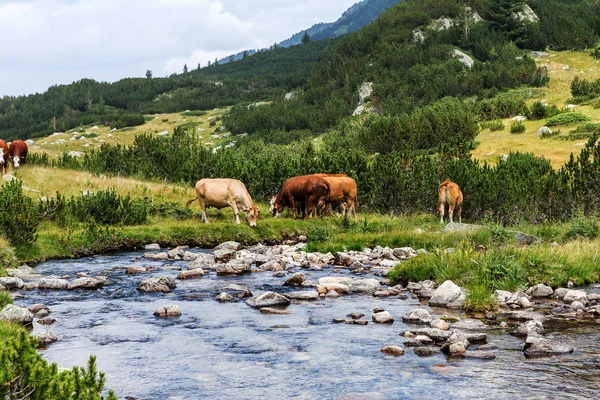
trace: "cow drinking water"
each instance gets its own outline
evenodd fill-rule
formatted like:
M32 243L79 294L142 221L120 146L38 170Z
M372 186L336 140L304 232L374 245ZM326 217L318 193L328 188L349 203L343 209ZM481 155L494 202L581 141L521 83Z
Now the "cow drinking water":
M10 145L8 150L9 156L8 158L12 161L14 169L18 168L23 162L24 164L28 151L28 146L24 141L20 140L14 140Z
M457 208L459 223L461 222L461 214L463 199L463 195L458 185L448 179L447 179L439 185L438 200L438 205L440 216L440 223L443 223L446 205L448 208L450 222L453 222L453 212Z
M199 201L202 212L202 221L208 223L206 212L206 207L213 207L220 209L228 206L232 208L234 213L234 223L240 224L238 213L242 210L250 227L256 226L259 209L254 205L250 196L245 186L241 181L234 179L213 179L205 178L198 181L195 186L197 197L186 202L186 208L195 200Z

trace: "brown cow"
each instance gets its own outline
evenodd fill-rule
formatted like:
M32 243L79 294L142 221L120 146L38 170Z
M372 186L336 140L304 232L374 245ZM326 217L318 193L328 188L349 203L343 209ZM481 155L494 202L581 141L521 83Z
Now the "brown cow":
M438 201L438 205L440 216L440 223L443 223L446 205L448 206L449 216L450 222L453 222L453 213L456 207L458 213L459 223L461 222L461 214L463 199L463 195L458 185L448 179L447 179L439 185Z
M209 223L206 214L206 207L210 206L219 209L229 206L234 210L234 223L240 224L238 213L241 211L245 212L246 219L250 227L255 227L259 210L253 203L251 198L245 186L241 181L234 179L214 179L204 178L197 182L195 186L197 197L186 202L186 209L193 201L198 200L200 204L202 212L202 219L205 223Z
M333 215L332 204L341 202L343 215L346 215L348 212L356 218L357 217L356 210L358 206L357 193L357 185L355 180L347 176L325 176L324 178L327 183L329 183L330 189L330 193L325 206L324 212L330 211Z
M0 172L2 172L2 174L6 174L8 170L8 166L9 148L6 142L6 141L0 139Z
M25 161L28 151L27 145L24 141L20 140L15 140L10 144L8 154L9 152L9 159L12 160L13 166L14 169L18 168L21 163L25 163Z
M329 196L329 185L322 177L313 175L307 175L303 176L298 176L290 178L284 182L279 192L275 197L271 198L270 205L271 203L270 213L276 217L280 215L286 206L291 207L293 219L296 219L296 208L299 206L304 219L307 219L318 207L319 209ZM308 209L305 213L301 203L306 203Z

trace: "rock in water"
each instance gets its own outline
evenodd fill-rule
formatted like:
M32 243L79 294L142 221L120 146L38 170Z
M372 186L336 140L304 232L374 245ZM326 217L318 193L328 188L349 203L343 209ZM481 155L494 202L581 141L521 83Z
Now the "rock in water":
M428 311L423 309L416 309L410 311L402 317L402 320L407 323L410 323L424 325L428 325L432 320L432 318Z
M58 340L58 336L48 331L45 332L37 333L36 337L38 341L39 346L46 346L57 341Z
M43 290L41 289L54 290L66 290L68 287L68 283L66 280L62 279L56 279L42 278L38 283L38 289Z
M0 312L0 321L5 321L10 323L14 323L26 325L31 324L33 320L33 314L26 308L22 307L12 304L7 304Z
M156 310L153 315L159 317L176 317L181 316L181 313L179 305L167 305Z
M67 288L70 290L79 289L96 289L102 287L103 283L102 281L94 278L82 277L83 278L78 278L69 283Z
M397 356L405 354L404 353L404 349L398 346L390 345L389 346L385 346L380 350L385 354Z
M191 279L195 279L199 278L204 277L205 274L202 268L197 268L191 270L183 271L179 273L178 278L182 280Z
M574 352L573 347L545 338L535 334L531 334L527 336L524 347L524 354L528 357L540 357L558 355Z
M394 321L394 319L389 312L385 311L381 311L383 312L374 313L372 316L372 321L376 323L381 323L392 324Z
M461 288L448 279L438 287L433 294L429 301L429 306L438 306L452 308L463 308L465 296Z
M302 284L307 279L306 277L303 273L299 272L294 274L289 278L288 278L284 284L284 286L298 286Z
M160 292L169 293L171 290L176 288L176 283L174 279L168 276L160 276L158 277L154 277L142 280L138 286L138 290L145 292Z
M229 294L225 292L221 292L215 299L221 302L231 302L235 301L234 297Z
M252 297L246 300L246 304L254 308L270 307L275 306L286 306L291 303L289 299L279 294L272 292L265 292L265 293Z

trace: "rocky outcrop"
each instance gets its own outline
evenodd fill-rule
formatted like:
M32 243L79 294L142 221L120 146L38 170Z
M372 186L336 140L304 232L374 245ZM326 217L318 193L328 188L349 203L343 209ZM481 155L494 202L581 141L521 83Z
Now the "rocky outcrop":
M452 56L458 59L461 64L463 64L464 67L469 68L469 69L473 67L475 62L474 59L465 53L457 49L453 49Z

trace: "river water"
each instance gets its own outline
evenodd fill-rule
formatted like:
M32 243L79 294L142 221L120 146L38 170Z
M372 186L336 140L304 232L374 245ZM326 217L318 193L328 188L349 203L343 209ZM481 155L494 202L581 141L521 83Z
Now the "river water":
M177 261L164 263L138 259L143 253L128 253L73 260L50 261L37 266L37 272L46 276L74 275L78 272L106 275L115 283L96 291L27 291L17 303L24 305L43 303L49 306L56 323L49 329L61 338L42 352L46 359L66 368L85 365L90 354L97 356L99 370L106 372L107 384L121 398L150 399L256 399L553 399L600 399L600 331L597 324L578 324L546 335L573 345L576 352L565 356L533 359L523 357L523 340L498 331L488 332L488 342L496 345L496 359L491 361L448 359L442 354L418 358L409 347L402 357L385 356L380 350L385 345L401 345L406 339L399 334L415 326L402 323L400 316L421 305L417 299L380 298L364 295L352 295L312 302L294 302L288 308L292 315L264 315L242 302L220 303L214 299L228 283L246 284L255 294L268 290L284 293L292 289L281 286L286 278L275 278L269 272L233 277L219 277L211 270L204 278L178 282L172 294L147 294L136 291L139 280L156 275L169 275L175 278L178 272L169 268L180 266L185 269L187 262ZM382 307L397 319L392 325L370 323L366 326L333 324L331 320L359 310L369 319L375 306ZM153 317L154 310L167 304L179 304L182 317L168 319ZM164 266L157 270L137 275L127 275L125 271L128 266ZM338 276L331 270L303 271L313 282L323 276ZM46 330L44 326L34 323L34 333Z

